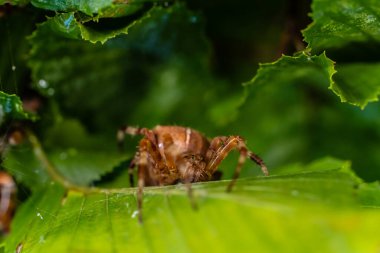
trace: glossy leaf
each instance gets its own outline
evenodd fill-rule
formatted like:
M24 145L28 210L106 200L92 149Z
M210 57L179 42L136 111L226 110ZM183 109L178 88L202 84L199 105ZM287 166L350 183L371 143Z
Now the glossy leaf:
M378 101L378 97L380 93L380 83L376 77L378 72L380 57L377 49L380 42L380 9L377 2L373 0L366 0L360 1L350 0L336 1L314 0L312 6L312 13L313 23L306 29L302 32L312 54L327 50L328 55L338 62L337 67L338 72L334 79L336 82L329 87L340 97L342 102L346 102L364 108L369 102Z
M343 84L346 79L344 74L340 75L339 65L335 68L339 71L334 74L334 63L323 54L318 56L310 56L306 54L292 56L284 56L274 63L262 64L253 80L245 84L246 92L245 100L237 110L239 113L234 124L230 126L233 132L245 137L252 150L258 153L273 166L299 162L309 162L327 153L334 156L352 160L356 173L366 180L376 180L380 175L380 154L377 146L380 138L379 104L372 104L363 112L359 108L340 103L336 96L326 87L338 87ZM364 71L352 71L346 75L352 79L352 84L361 74L365 75ZM365 146L365 149L358 149L358 146ZM365 85L358 85L358 90ZM362 159L363 155L367 159Z
M31 1L29 0L0 0L0 5L6 4L15 5L19 5L23 6L29 3Z
M14 120L19 120L32 119L33 117L25 112L23 109L21 100L20 99L17 95L10 95L0 91L0 124L3 124L5 121L13 119Z
M322 54L318 56L309 56L306 52L302 52L294 57L284 55L278 60L272 63L260 64L260 67L255 76L250 82L244 83L248 90L256 89L256 86L263 85L275 82L279 85L285 85L289 83L293 83L298 80L305 78L316 79L331 86L334 82L332 77L336 71L334 68L334 62Z
M119 28L100 29L92 28L82 23L77 20L74 11L69 13L58 14L54 17L50 18L45 22L40 24L38 29L31 37L32 42L34 38L42 35L38 34L45 34L49 36L50 33L55 33L60 36L73 39L80 39L87 40L93 43L99 42L104 43L108 40L117 36L121 34L127 34L130 27L134 26L137 23L142 22L144 18L137 19ZM150 15L148 13L145 18Z
M330 87L341 99L342 102L347 102L359 106L363 109L369 102L378 101L378 97L380 94L380 80L379 82L380 64L378 63L353 63L349 64L343 64L337 66L337 73L334 77L335 82Z
M329 48L338 48L354 42L358 43L369 42L380 42L380 33L378 32L380 28L380 8L376 0L362 0L360 1L352 0L330 1L324 0L314 0L312 4L312 13L313 23L305 30L303 32L306 41L314 52L320 52Z
M300 172L265 178L241 179L237 184L235 190L231 193L224 192L228 181L202 183L193 185L199 211L191 209L184 186L177 186L145 188L143 214L145 223L139 224L136 215L136 204L135 189L105 190L97 190L87 195L77 192L69 192L66 196L63 189L54 184L35 194L19 211L12 225L13 231L5 243L5 252L13 252L18 247L22 247L23 252L43 252L47 250L57 252L124 252L128 251L179 252L195 252L214 250L219 252L248 251L272 252L277 249L286 252L302 251L313 252L362 252L371 252L376 249L378 240L376 232L378 225L372 221L379 219L379 212L357 209L358 201L354 197L356 178L340 166L346 167L346 163L331 159L329 164L336 164L328 169L320 167L328 161L318 163ZM298 240L289 242L287 234L297 236ZM29 224L28 230L24 229L23 224ZM199 240L208 242L200 245ZM319 247L314 247L315 243L319 243Z
M149 12L149 16L131 28L128 34L119 36L102 45L89 43L80 39L71 39L66 37L79 38L81 33L76 25L69 25L67 30L63 24L72 14L61 14L61 19L53 18L40 25L29 40L32 46L28 63L32 71L34 87L47 96L57 101L62 111L82 120L87 127L109 133L114 137L116 129L125 123L153 126L159 122L172 122L175 117L178 124L189 124L196 121L205 126L212 126L207 121L209 115L204 115L203 120L199 120L199 114L213 102L221 100L216 94L223 86L212 78L208 68L210 52L203 30L202 20L198 16L181 4L176 4L168 8L157 7ZM201 101L196 104L189 94L200 97ZM209 83L213 88L204 89ZM83 103L83 97L87 97L87 103Z
M100 0L78 1L71 1L63 0L65 1L45 0L32 0L31 3L36 7L48 10L56 11L73 12L82 12L86 14L91 16L95 15L99 17L111 17L127 15L131 14L143 6L143 2L139 0L125 1Z

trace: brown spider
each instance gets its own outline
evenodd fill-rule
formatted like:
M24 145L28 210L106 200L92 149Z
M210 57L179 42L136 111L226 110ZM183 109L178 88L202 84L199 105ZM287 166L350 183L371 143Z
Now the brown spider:
M241 153L238 162L233 178L227 188L227 192L231 191L240 173L242 165L248 157L260 166L264 174L268 176L268 171L261 158L247 149L244 139L239 136L219 136L214 138L210 141L199 132L190 128L175 126L158 126L152 129L131 127L130 126L121 128L118 132L118 140L120 144L123 140L126 134L133 135L144 135L139 144L138 151L129 165L130 182L133 187L133 171L136 165L138 166L138 192L137 196L139 221L142 222L142 208L143 186L155 186L172 185L181 182L187 186L189 197L194 208L195 204L192 196L191 187L191 183L214 180L220 179L221 173L217 171L219 165L232 149L236 149Z

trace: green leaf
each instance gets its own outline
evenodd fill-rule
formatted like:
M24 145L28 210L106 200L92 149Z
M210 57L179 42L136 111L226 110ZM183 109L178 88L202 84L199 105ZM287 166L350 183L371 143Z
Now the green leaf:
M59 143L59 139L53 135L52 130L48 137L56 141L54 147L47 152L47 158L58 173L60 175L72 184L80 186L87 186L96 181L101 179L101 176L110 172L123 161L130 157L130 154L119 152L116 148L116 142L107 144L106 142L91 136L75 133L75 127L71 126L65 122L60 122L61 125L66 126L65 130L59 133L63 136L59 136L65 140ZM14 176L20 182L34 190L39 189L49 184L52 180L48 170L53 168L47 168L44 160L36 156L36 154L43 152L35 143L29 142L12 148L7 152L3 167ZM128 181L125 181L124 186L128 186Z
M330 87L341 99L342 102L347 102L359 106L363 109L369 102L378 101L378 97L380 94L380 80L379 82L380 74L380 63L352 63L348 64L337 65L337 73L334 77L335 82Z
M313 23L306 29L302 32L306 41L313 52L320 52L329 48L339 48L354 42L359 43L368 42L372 43L375 42L380 43L380 35L379 31L380 27L380 8L376 0L342 0L338 1L314 0L312 4L312 13Z
M103 46L76 39L62 38L60 31L66 31L63 24L71 14L65 14L41 24L30 39L32 47L28 63L32 71L33 85L43 94L57 101L62 112L80 120L90 129L108 133L114 137L115 130L125 123L152 126L160 122L187 124L198 122L204 126L211 126L208 115L204 115L204 120L199 120L199 116L212 101L220 101L220 97L214 93L223 86L212 78L209 70L210 48L203 31L203 23L199 16L190 11L182 4L176 4L168 8L157 7L151 10L148 17L130 29L127 35L122 35L108 41ZM74 38L81 34L76 25L68 25L68 32L65 36ZM202 101L195 103L192 97L186 94L191 94L202 97ZM213 86L208 89L204 87L209 84ZM87 103L82 103L85 96Z
M24 252L125 252L129 251L178 252L199 252L207 251L230 252L234 251L287 252L374 252L378 245L377 224L379 213L369 210L361 210L357 208L359 204L355 197L356 178L349 173L338 170L347 163L335 161L335 167L330 170L314 165L312 171L296 174L239 180L233 192L229 194L225 192L228 181L200 183L193 186L199 211L192 210L183 186L154 187L145 188L143 212L144 224L139 224L136 215L136 206L135 189L105 190L96 190L92 193L86 194L71 191L66 195L62 188L54 184L34 194L18 212L12 224L12 232L5 242L5 252L14 252L21 244ZM288 240L288 234L296 236L297 240ZM208 243L199 244L200 240ZM319 162L320 166L327 163Z
M16 95L12 95L4 93L5 92L0 91L0 125L9 120L19 120L34 119L34 117L25 112L24 112L20 98Z
M361 107L363 110L369 102L378 101L378 97L380 93L380 83L377 78L379 66L379 63L372 63L380 60L379 55L376 50L380 42L380 9L376 1L372 0L364 0L358 1L352 0L336 1L314 0L312 6L312 14L313 22L302 32L311 52L316 53L327 50L329 56L338 62L337 67L338 72L334 77L335 83L329 87L340 97L342 102L346 102Z
M13 5L18 5L23 6L29 3L31 1L29 0L0 0L0 5L8 4Z
M370 208L380 208L380 183L379 181L367 184L361 184L359 188L359 197L363 206Z
M33 42L37 36L37 38L43 34L50 36L51 33L55 33L60 36L73 39L80 39L87 40L93 43L100 42L103 44L108 40L117 36L121 34L127 34L129 29L136 24L142 22L144 19L149 17L149 14L146 14L146 16L135 20L125 25L120 28L99 29L93 28L82 23L77 20L74 11L69 13L58 14L55 16L40 24L38 30L36 30L30 38Z
M125 1L101 0L88 0L84 2L82 1L71 1L63 0L65 1L47 0L32 0L31 3L36 7L48 10L56 11L73 12L82 12L86 14L91 16L95 15L98 17L115 17L128 15L132 14L143 6L143 1L139 0Z
M319 80L331 86L334 84L332 77L336 71L334 68L334 62L328 58L324 53L318 56L309 56L307 52L302 52L293 57L284 55L278 60L272 63L259 64L261 65L255 76L251 81L244 84L246 87L247 93L257 87L255 86L264 85L270 83L279 83L279 85L285 85L291 83L295 83L302 79Z
M226 130L243 136L252 150L257 153L272 166L277 166L290 163L309 162L327 153L337 157L352 160L354 169L359 176L368 181L378 180L380 174L380 152L377 146L380 139L380 125L378 104L374 104L362 111L359 108L340 103L333 93L325 87L334 87L341 84L339 72L334 74L334 63L323 54L318 56L309 56L304 53L293 57L284 56L277 62L262 65L253 79L245 85L246 97L238 109L239 114L234 123L229 125L230 129ZM362 136L371 136L370 140ZM365 146L365 149L357 149L361 146ZM351 74L359 74L357 70ZM367 159L362 159L363 155Z

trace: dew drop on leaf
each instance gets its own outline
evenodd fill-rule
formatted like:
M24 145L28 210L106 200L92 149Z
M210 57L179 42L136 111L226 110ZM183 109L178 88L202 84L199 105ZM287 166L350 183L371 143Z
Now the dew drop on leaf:
M138 210L135 210L132 214L131 216L132 218L136 218L139 212Z
M38 86L41 88L47 88L48 86L48 84L45 80L41 79L38 81Z
M42 215L40 215L42 214L38 212L37 214L38 218L39 216L42 221L44 219Z

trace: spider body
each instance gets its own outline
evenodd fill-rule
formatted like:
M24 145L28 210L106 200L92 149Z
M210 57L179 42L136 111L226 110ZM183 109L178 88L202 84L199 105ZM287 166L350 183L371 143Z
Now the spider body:
M138 150L129 167L131 185L133 185L133 170L137 165L138 169L138 198L139 218L142 222L141 210L142 204L142 192L144 186L172 185L180 182L186 184L189 194L191 200L192 197L190 184L194 182L208 181L220 178L220 174L217 170L219 165L232 149L237 149L240 155L234 176L227 189L230 192L234 184L240 173L241 168L247 157L248 157L259 165L265 175L269 175L267 169L261 158L247 149L244 139L239 136L219 136L210 140L194 129L178 126L158 126L152 129L129 127L125 127L119 130L118 135L119 142L124 139L125 134L143 136L139 143Z

